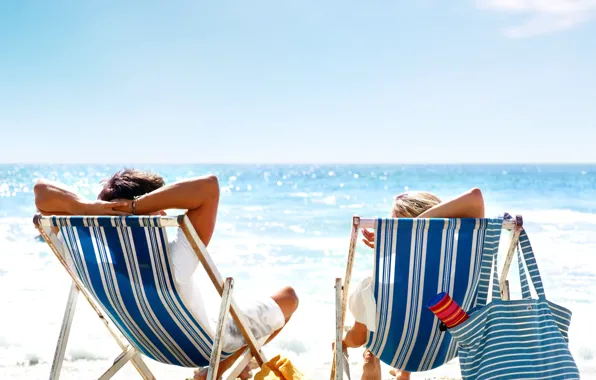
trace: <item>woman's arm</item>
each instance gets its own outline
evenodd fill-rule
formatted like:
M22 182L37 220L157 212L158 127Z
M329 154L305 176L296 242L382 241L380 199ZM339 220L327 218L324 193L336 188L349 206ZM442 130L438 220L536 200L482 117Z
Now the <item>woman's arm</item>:
M420 214L419 218L482 218L485 216L484 201L481 191L477 187L470 190L449 201L439 204Z
M449 201L441 203L429 209L418 216L420 218L482 218L485 216L484 205L484 200L481 192L479 188L474 188ZM363 241L369 247L374 248L375 235L373 231L362 229Z

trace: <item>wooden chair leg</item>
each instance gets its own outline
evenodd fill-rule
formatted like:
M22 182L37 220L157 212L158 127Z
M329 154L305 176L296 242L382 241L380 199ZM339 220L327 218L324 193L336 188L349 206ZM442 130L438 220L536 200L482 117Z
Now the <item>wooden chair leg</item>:
M63 362L74 315L76 308L79 291L75 283L72 282L64 315L62 324L57 344L51 369L50 380L59 379Z
M113 364L98 380L107 380L111 378L129 361L136 355L137 355L137 351L132 347L130 346L116 358Z
M335 342L334 361L332 367L332 379L339 380L343 380L343 349L342 345L343 331L343 322L342 299L343 292L342 285L342 278L336 278L335 283L335 294L336 316L336 327Z
M236 380L238 376L250 362L253 357L251 350L247 347L244 352L229 371L225 373L223 377L227 380Z
M518 243L521 230L520 228L517 228L512 231L512 236L505 260L503 268L501 272L499 280L499 284L501 291L501 296L503 300L509 300L509 294L508 283L507 279L510 268L516 248Z
M133 357L131 361L133 365L138 372L144 380L155 380L155 378L151 371L143 360L140 354L138 354Z
M233 279L228 277L225 281L222 297L215 338L213 342L212 352L210 358L209 368L207 376L207 380L215 380L217 375L223 344L223 335L229 312L232 297Z
M343 286L341 283L342 279L336 279L336 297L338 292L337 288L338 280L341 286L340 293L340 297L339 301L336 301L336 313L340 312L341 328L342 331L345 320L345 315L347 308L347 300L352 273L356 247L358 239L358 233L360 229L360 217L356 215L353 217L348 256L347 260L345 276L343 280ZM334 358L332 362L331 374L330 379L333 380L337 378L336 373L337 363L338 365L337 346L334 352ZM343 352L339 350L340 356L343 356ZM341 308L337 312L337 307Z

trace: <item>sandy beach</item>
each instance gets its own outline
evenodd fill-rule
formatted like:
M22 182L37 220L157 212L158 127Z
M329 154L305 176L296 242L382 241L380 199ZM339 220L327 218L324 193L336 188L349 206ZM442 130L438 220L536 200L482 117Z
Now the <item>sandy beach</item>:
M81 360L74 362L66 362L62 368L61 380L77 380L98 377L110 365L109 361L97 360ZM51 367L49 363L44 362L33 365L27 364L10 369L0 368L0 375L4 379L20 378L34 380L47 379ZM192 369L168 366L146 359L149 366L155 376L159 379L173 379L184 380L192 376ZM411 378L417 380L453 380L460 379L458 365L450 363L438 369L422 373L413 373ZM299 366L300 360L297 360L297 368L304 371L310 380L324 380L329 379L330 369L330 363L312 368ZM140 378L137 371L128 363L113 379L119 380ZM350 369L351 379L359 380L361 376L361 361L352 359ZM389 374L389 367L382 364L382 380L389 380L394 378Z

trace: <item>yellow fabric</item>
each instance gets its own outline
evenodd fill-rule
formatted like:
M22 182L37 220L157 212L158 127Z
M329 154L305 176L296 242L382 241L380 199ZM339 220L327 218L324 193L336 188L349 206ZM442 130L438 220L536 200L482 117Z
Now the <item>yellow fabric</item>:
M294 367L290 360L280 355L277 355L262 366L260 371L255 375L254 380L304 380L306 379L302 373Z

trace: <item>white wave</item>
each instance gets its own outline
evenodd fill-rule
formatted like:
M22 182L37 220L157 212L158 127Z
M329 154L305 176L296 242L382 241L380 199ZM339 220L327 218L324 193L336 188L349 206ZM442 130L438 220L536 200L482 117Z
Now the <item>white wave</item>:
M340 208L355 209L359 209L364 208L364 204L361 203L359 204L341 205Z
M297 233L303 234L305 231L305 229L297 225L293 225L289 227L290 230Z
M320 197L324 194L321 192L293 192L295 193L290 193L289 196L292 197L306 198L311 197Z
M329 205L335 205L337 202L337 200L335 196L331 195L321 199L312 199L313 203L321 203Z
M535 224L558 225L568 225L578 223L596 225L596 213L589 213L576 211L572 210L558 209L525 210L524 210L523 209L510 213L513 215L517 214L522 215L524 220Z

